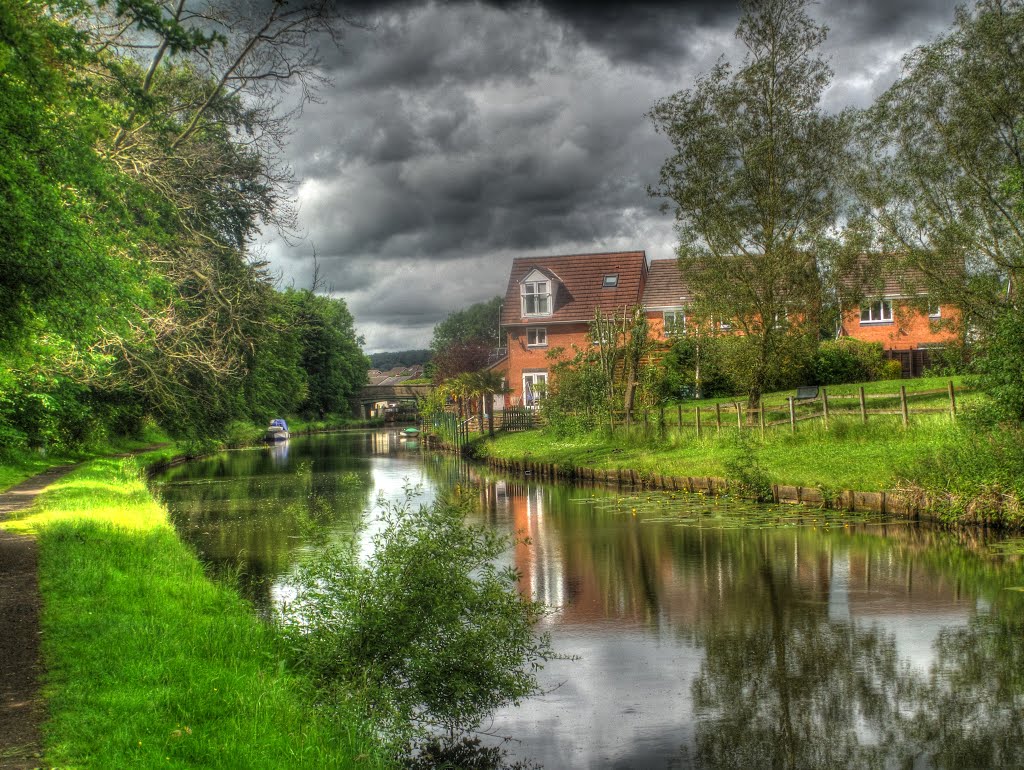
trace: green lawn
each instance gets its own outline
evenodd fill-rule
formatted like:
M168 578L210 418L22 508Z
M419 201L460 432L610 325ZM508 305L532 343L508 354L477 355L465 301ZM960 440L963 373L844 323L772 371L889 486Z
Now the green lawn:
M962 437L962 428L949 417L948 378L924 378L913 380L863 383L866 394L898 394L900 384L907 388L910 425L904 429L900 414L870 414L866 424L859 414L859 398L841 399L844 395L859 395L859 384L828 387L831 417L827 425L821 418L798 422L795 434L790 429L786 399L793 391L765 395L764 404L779 406L785 411L770 413L766 419L786 419L784 424L766 428L763 435L757 426L738 429L735 412L722 411L722 428L716 425L714 404L735 404L736 398L683 403L681 426L675 405L666 409L664 433L660 430L657 414L650 413L629 431L619 427L611 439L603 432L562 438L547 430L507 434L479 445L480 455L603 469L632 468L643 474L729 477L729 464L753 459L774 483L869 491L890 489L909 478L922 459L933 457L947 446ZM960 378L954 378L958 410L978 403L980 396L966 389ZM899 396L868 402L868 408L899 412ZM820 399L803 408L801 414L823 411ZM702 433L697 435L694 407L702 408ZM914 409L931 409L935 412L914 414Z
M96 459L41 494L34 508L3 526L37 535L40 554L40 584L44 605L42 621L49 720L44 730L46 764L61 767L298 768L386 766L370 725L352 708L328 715L313 708L308 682L287 670L276 629L260 621L231 587L209 581L194 554L178 540L165 511L146 488L139 459Z

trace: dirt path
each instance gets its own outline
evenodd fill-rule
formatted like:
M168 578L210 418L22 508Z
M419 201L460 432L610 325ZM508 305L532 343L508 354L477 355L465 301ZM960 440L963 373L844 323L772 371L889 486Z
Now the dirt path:
M40 637L40 600L37 570L37 546L34 538L0 530L0 769L9 770L40 767L42 763L40 726L45 716L39 689L42 670L39 653ZM70 472L77 466L69 465L56 467L23 482L0 495L0 521L31 505L37 495L52 483Z

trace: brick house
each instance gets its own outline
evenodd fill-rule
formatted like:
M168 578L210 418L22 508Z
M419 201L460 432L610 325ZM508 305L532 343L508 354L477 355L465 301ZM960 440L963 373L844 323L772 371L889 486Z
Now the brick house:
M693 298L675 259L653 260L649 265L644 251L514 258L501 313L501 326L507 338L507 353L489 368L503 373L511 391L501 404L532 404L547 388L553 362L548 353L561 348L560 360L566 360L590 343L588 333L597 309L608 316L642 305L653 337L666 349L674 336L687 332L687 309ZM882 344L887 356L902 361L905 376L918 375L927 363L927 351L958 340L959 311L946 304L923 311L926 293L912 288L924 285L920 277L891 275L868 291L855 291L856 280L847 281L848 294L866 298L842 309L839 335ZM721 326L723 333L731 333L727 324Z
M648 276L648 266L645 251L622 252L517 258L513 260L501 316L502 327L507 336L507 356L491 366L492 370L504 372L510 391L507 402L514 404L532 403L546 389L552 362L548 356L549 350L563 348L563 360L574 356L573 347L583 349L588 343L589 326L598 309L609 315L629 309L641 303Z
M677 260L673 259L653 260L649 266L646 283L642 297L642 304L648 320L651 336L657 341L667 344L676 336L685 333L687 321L687 308L693 298L680 272Z
M929 364L929 351L959 342L960 310L952 305L928 302L923 275L912 271L886 271L881 280L871 282L869 288L858 287L851 279L846 286L862 298L856 302L846 302L841 308L841 318L837 336L881 344L887 357L901 361L904 377L916 376Z

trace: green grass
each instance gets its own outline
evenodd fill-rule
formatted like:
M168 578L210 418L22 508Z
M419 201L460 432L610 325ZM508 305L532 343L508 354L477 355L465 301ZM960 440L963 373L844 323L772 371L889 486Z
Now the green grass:
M169 442L169 438L163 432L150 427L140 438L114 438L86 448L48 453L44 454L33 450L8 450L0 454L0 491L6 490L26 479L57 466L72 464L106 455L130 452L160 443Z
M900 408L899 390L902 385L906 389L908 405L913 421L915 409L946 413L949 409L949 401L946 389L951 380L955 385L957 410L973 407L981 400L981 395L968 388L963 377L933 377L907 380L879 381L819 387L819 396L816 400L795 402L797 418L823 412L822 392L827 390L831 415L836 416L859 416L859 388L864 387L866 408L898 412ZM735 424L734 404L741 403L744 415L747 411L746 399L743 395L686 401L667 405L665 411L666 423L671 426L696 426L695 407L701 407L703 427L715 427L715 405L722 405L722 425ZM762 399L766 412L766 421L789 421L788 398L795 395L795 389L765 394ZM652 410L647 416L649 422L655 422L658 414ZM641 411L637 419L644 419Z
M742 431L753 457L773 483L868 491L888 489L896 485L922 456L931 456L956 437L961 429L943 415L918 416L905 430L897 417L875 417L866 424L851 418L834 419L827 430L821 422L801 423L795 435L786 426L767 429L763 440L757 430ZM478 450L481 455L509 459L529 458L534 461L603 469L632 468L643 474L728 477L727 465L741 455L734 421L718 433L712 425L699 440L692 429L669 430L665 439L658 438L652 426L646 439L640 426L629 436L620 430L611 440L602 432L564 439L544 430L500 435L495 441L482 443Z
M281 638L273 627L259 621L231 587L209 581L195 555L178 540L165 511L145 487L139 459L96 459L51 487L32 509L3 526L37 535L40 555L40 584L44 605L42 622L49 720L44 729L46 764L63 767L300 768L385 766L381 750L371 735L371 727L352 707L329 715L313 708L310 683L284 668Z

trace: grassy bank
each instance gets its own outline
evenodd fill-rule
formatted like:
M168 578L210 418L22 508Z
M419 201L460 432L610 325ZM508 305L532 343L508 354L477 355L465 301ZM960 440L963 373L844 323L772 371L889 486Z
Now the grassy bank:
M66 767L377 767L385 765L367 724L352 709L329 715L312 708L307 682L284 668L280 637L260 621L230 587L209 582L193 553L178 540L165 511L146 488L138 459L96 459L51 487L29 512L5 524L6 528L35 533L39 543L47 701L50 720L44 728L46 763Z
M874 491L894 488L920 458L936 454L942 447L955 440L960 429L946 417L926 416L903 429L898 418L877 419L865 425L851 419L833 420L827 430L821 423L803 424L797 434L778 428L766 431L763 440L755 431L738 432L735 427L708 431L699 440L694 434L669 432L665 439L621 434L610 437L601 432L561 438L550 431L539 430L501 435L493 441L483 442L476 450L481 456L510 459L527 459L567 466L603 469L633 469L644 475L733 477L736 463L755 464L775 483L812 487Z
M826 498L846 489L867 492L902 490L905 499L918 501L940 519L955 524L981 524L1010 529L1024 529L1024 432L1019 427L991 422L982 394L957 389L958 421L951 421L948 395L936 386L948 381L915 380L905 384L909 400L916 397L918 406L905 428L900 415L873 413L865 424L856 410L834 409L827 425L821 418L799 423L795 434L787 423L760 431L756 425L738 428L735 422L705 423L701 435L693 424L647 422L630 428L566 436L550 428L502 435L492 441L479 441L473 447L477 456L601 470L634 470L642 476L717 477L761 486L773 484L820 488ZM870 383L864 387L879 393L892 393L892 383ZM859 385L835 387L834 396L857 394Z
M5 448L0 454L0 491L4 491L24 480L54 467L72 464L99 457L134 451L156 444L170 441L167 435L155 428L149 427L142 436L131 438L117 437L94 445L73 450L65 450L42 452L29 449L17 449Z

